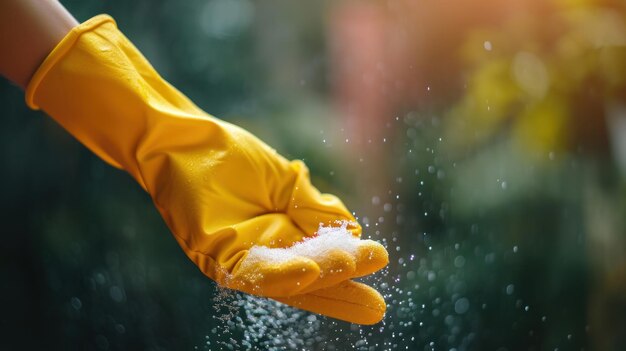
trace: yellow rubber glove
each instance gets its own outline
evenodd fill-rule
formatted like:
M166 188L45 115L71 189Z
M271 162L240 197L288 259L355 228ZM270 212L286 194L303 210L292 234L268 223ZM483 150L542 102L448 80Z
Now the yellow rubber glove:
M321 194L310 183L307 167L299 161L289 162L261 141L243 129L208 115L160 77L150 64L118 29L112 18L101 14L74 28L49 55L33 77L26 91L27 104L34 109L43 109L74 136L108 163L129 172L150 195L183 250L203 273L223 286L249 293L274 298L296 307L357 323L372 324L382 319L385 309L384 300L374 289L348 280L375 272L388 264L387 253L383 246L370 240L362 240L354 253L338 248L316 257L296 256L284 262L245 261L252 246L284 248L315 235L320 224L338 226L338 220L352 222L347 227L357 238L362 230L339 199L331 195Z

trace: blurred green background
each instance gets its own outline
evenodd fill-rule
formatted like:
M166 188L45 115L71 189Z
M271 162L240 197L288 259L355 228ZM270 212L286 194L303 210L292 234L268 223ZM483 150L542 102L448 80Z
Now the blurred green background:
M626 341L626 4L616 0L479 0L466 3L455 1L327 1L311 2L227 0L147 1L61 1L79 21L107 12L164 77L209 113L247 128L288 157L305 160L319 189L340 195L364 225L364 235L385 242L392 259L387 270L367 280L384 292L389 306L385 322L369 328L307 316L293 322L310 324L310 331L292 331L300 345L285 343L285 336L274 338L286 324L265 323L263 341L252 339L246 348L340 350L622 350ZM251 337L245 310L235 325L216 318L216 287L185 257L146 195L127 174L107 166L44 114L27 110L21 90L4 80L0 82L2 125L0 137L3 240L0 244L0 350L135 350L240 349L243 344L228 339Z

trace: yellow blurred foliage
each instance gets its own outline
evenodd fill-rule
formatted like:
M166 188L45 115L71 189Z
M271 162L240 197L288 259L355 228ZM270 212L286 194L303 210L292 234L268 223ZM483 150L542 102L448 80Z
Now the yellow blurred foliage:
M516 144L521 148L527 150L529 154L537 154L544 160L546 153L563 151L567 144L568 132L567 128L569 111L568 112L567 103L563 101L557 96L552 95L530 106L519 114L512 128L512 136Z
M496 59L478 67L468 84L467 92L458 105L454 107L450 113L453 118L448 118L449 123L447 139L453 148L483 143L488 138L495 133L513 110L515 102L519 100L522 93L520 89L511 78L509 64L506 59Z
M555 0L545 17L523 15L501 24L476 28L469 33L460 54L468 66L466 93L449 111L445 133L452 142L449 150L456 154L465 154L502 135L510 136L519 147L528 152L543 154L575 148L590 137L574 133L571 125L581 118L606 118L593 111L574 109L570 106L598 106L610 99L624 100L626 91L626 6L605 7L598 5L599 1L585 0Z

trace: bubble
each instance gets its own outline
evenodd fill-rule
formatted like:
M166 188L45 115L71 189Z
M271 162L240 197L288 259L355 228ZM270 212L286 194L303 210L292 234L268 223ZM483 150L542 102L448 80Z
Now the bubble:
M509 284L509 286L508 284L506 288L505 291L506 289L506 293L507 295L511 295L513 294L515 289L513 284Z
M71 306L76 310L80 310L82 306L82 303L80 299L76 297L72 297L70 301Z
M123 289L117 286L111 286L109 290L109 294L112 300L116 302L123 302L125 299L125 293Z
M126 330L127 329L123 326L125 325L120 324L116 324L115 327L116 332L120 334L124 334Z
M512 73L518 85L530 95L537 98L544 97L550 84L548 72L544 63L539 57L532 53L528 52L518 52L515 56L511 67Z
M427 277L428 281L432 282L433 281L436 279L436 273L432 271L429 271Z
M459 255L455 258L454 263L455 267L460 268L462 268L465 264L466 261L464 257Z
M494 262L495 260L495 253L489 253L485 256L484 261L485 259L485 263L490 264Z
M466 313L469 309L470 305L469 300L466 298L460 298L455 302L454 309L457 314L462 314Z
M108 350L109 348L109 342L107 338L105 336L101 335L97 335L95 339L96 344L99 350Z

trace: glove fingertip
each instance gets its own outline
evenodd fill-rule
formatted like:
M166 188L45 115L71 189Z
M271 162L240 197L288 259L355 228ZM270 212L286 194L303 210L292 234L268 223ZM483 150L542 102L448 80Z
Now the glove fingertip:
M362 240L357 248L355 255L356 261L356 269L354 277L362 277L376 272L384 268L389 262L388 252L382 244L371 240Z
M383 297L374 289L364 284L348 280L335 286L319 290L306 294L283 298L273 298L278 301L294 307L348 322L357 324L368 325L372 325L381 321L384 317L386 310L386 305Z

